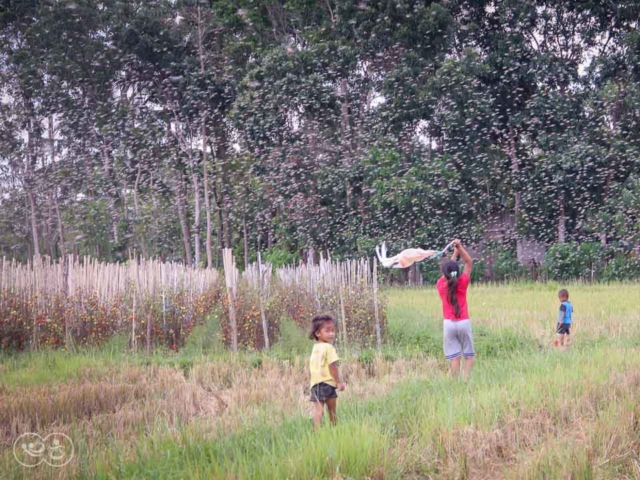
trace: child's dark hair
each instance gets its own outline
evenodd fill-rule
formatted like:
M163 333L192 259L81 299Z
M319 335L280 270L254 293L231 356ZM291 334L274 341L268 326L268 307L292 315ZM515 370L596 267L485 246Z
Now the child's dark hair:
M560 297L564 297L568 299L569 297L569 293L567 289L561 289L560 291L559 289L558 296Z
M444 260L441 265L442 272L447 282L449 300L453 307L456 317L459 317L461 310L457 300L456 294L460 271L459 268L458 263L450 259L448 260Z
M313 340L317 340L316 333L322 329L325 324L330 322L335 324L335 319L333 316L326 314L321 314L313 317L311 330L309 334L309 339Z

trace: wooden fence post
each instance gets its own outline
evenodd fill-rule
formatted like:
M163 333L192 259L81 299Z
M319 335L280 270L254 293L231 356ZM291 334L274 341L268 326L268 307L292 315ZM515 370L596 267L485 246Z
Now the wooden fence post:
M378 292L377 269L377 258L374 257L373 262L373 280L372 278L373 292L374 310L375 318L376 340L378 350L380 350L382 345L381 330L378 305L378 298L377 296Z
M229 304L229 315L232 331L232 350L236 353L238 350L238 335L236 315L234 302L235 302L238 277L238 273L233 255L231 249L225 248L223 251L223 260L226 286Z
M265 349L270 349L270 344L268 332L268 324L266 314L265 302L268 297L268 292L271 273L271 264L267 267L265 264L264 276L263 272L260 252L258 252L258 278L260 294L259 298L260 300L260 305L262 325L264 338Z

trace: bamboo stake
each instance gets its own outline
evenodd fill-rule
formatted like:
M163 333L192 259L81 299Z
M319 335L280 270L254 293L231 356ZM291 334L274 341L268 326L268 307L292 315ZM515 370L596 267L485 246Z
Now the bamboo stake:
M382 344L381 331L381 327L379 315L378 299L377 266L377 258L374 257L373 262L373 276L372 280L373 288L374 313L375 317L376 339L377 347L380 351Z
M344 304L344 298L342 286L342 281L339 288L340 302L341 314L342 332L343 342L346 347L347 344L347 335L346 320L346 316Z
M232 348L233 352L238 352L238 336L236 316L235 305L238 272L235 265L235 261L231 249L225 248L223 251L223 261L229 306L229 316L232 332Z
M268 284L271 271L271 266L268 267L268 276L266 276L267 272L267 267L265 266L265 278L263 278L261 255L258 251L258 277L260 296L259 294L261 316L263 332L265 349L269 349L270 347L268 331L268 326L265 308L265 303L268 292Z

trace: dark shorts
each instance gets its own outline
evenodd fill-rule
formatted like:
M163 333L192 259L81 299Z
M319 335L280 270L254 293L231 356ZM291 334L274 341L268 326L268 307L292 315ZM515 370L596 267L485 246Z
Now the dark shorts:
M558 324L557 327L557 333L562 335L563 334L570 334L570 330L571 324L566 324L562 323L564 324Z
M322 382L313 386L311 389L310 400L313 402L319 402L323 403L330 399L338 397L336 388L326 383Z

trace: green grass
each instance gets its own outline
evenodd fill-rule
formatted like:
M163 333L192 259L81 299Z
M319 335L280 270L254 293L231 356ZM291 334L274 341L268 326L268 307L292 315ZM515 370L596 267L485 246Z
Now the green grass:
M78 450L73 473L78 478L293 478L640 478L640 429L636 426L640 413L640 312L635 305L640 289L636 284L568 286L576 310L573 345L566 351L556 351L550 346L556 321L558 285L473 286L468 294L478 362L468 383L448 377L442 355L440 302L433 289L397 289L387 292L389 329L386 343L381 354L353 346L338 346L346 365L373 367L387 361L391 374L371 380L363 398L347 392L339 402L339 424L314 433L310 416L298 407L277 408L279 392L302 391L306 382L294 365L302 369L311 344L297 327L287 324L281 342L269 352L244 352L234 355L224 350L215 338L215 324L206 325L181 353L157 352L152 355L125 355L123 340L115 340L107 347L74 353L40 352L1 357L0 384L5 386L5 395L21 394L38 385L57 384L83 379L98 381L115 370L173 368L189 377L197 366L227 368L249 382L245 396L256 400L213 417L184 418L171 425L161 418L130 431L128 440L89 434L86 425L71 426ZM26 478L27 472L15 464L8 448L3 451L0 443L0 471L9 472L11 478ZM267 392L251 392L250 381L272 374ZM42 478L60 478L61 472L43 471Z
M638 337L640 333L640 311L637 307L637 299L640 294L640 287L637 283L599 284L590 285L580 284L559 285L554 283L542 284L518 283L509 285L471 285L468 296L469 310L475 332L484 327L493 332L510 331L520 337L543 343L553 338L559 305L557 294L560 287L568 288L575 310L574 331L577 337L591 340L603 337L616 341L629 337ZM441 331L442 314L439 297L434 288L411 288L394 290L390 293L388 306L389 328L392 342L402 344L423 336L427 333L435 335L438 339Z
M87 375L99 376L107 373L109 367L121 361L122 353L112 355L109 351L97 350L92 351L88 350L75 354L60 350L45 350L37 352L29 352L0 356L0 364L3 368L0 372L0 386L18 386L39 385L64 382L70 380L77 379Z
M577 403L582 396L602 391L612 371L625 372L640 367L640 358L629 351L611 348L604 348L593 351L573 352L569 355L539 353L529 357L517 357L504 360L492 359L479 366L470 382L466 384L435 371L431 380L403 382L393 393L368 402L353 402L340 405L340 424L338 428L325 428L317 435L313 434L309 418L290 418L272 426L267 418L237 434L214 440L187 436L178 443L174 440L142 439L144 453L132 462L116 467L117 478L140 478L146 475L164 475L168 478L328 478L339 473L349 478L362 478L382 472L399 478L417 467L411 463L398 464L398 453L393 449L401 439L412 439L415 455L425 449L434 451L432 461L418 467L422 474L438 475L442 459L438 452L444 449L440 436L449 431L470 426L479 430L493 430L508 420L545 408L552 416L560 405ZM110 466L98 474L98 478L108 478L114 472Z

